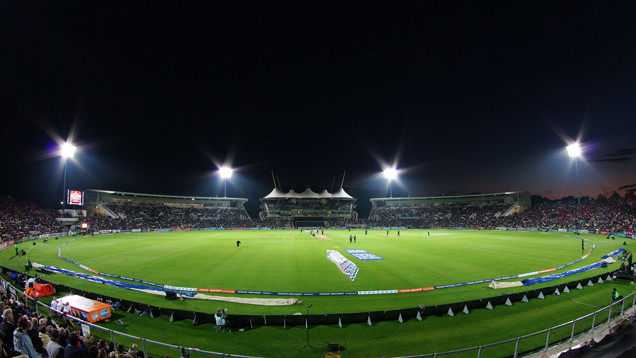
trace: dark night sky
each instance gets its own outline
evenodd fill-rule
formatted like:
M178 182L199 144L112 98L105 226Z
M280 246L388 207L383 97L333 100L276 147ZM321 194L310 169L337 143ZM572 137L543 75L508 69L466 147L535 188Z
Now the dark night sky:
M228 196L250 198L251 211L272 188L271 169L279 178L284 190L314 186L328 189L346 173L344 189L360 199L362 215L370 197L388 196L387 182L378 175L384 163L396 163L402 170L399 183L393 183L393 196L416 196L521 190L552 198L576 194L576 171L563 149L568 140L580 139L585 145L585 158L579 163L582 195L597 195L636 187L636 65L636 2L439 1L413 2L313 1L233 1L169 2L147 1L69 2L7 1L0 3L0 93L2 193L50 207L62 194L61 158L54 156L55 139L71 135L81 150L68 168L68 185L74 188L205 196L223 195L223 187L213 173L216 163L230 162L238 171L228 186Z

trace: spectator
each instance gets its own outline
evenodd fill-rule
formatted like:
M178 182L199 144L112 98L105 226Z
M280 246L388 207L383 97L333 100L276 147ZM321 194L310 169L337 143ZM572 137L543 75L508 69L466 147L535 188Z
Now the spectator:
M116 350L117 354L125 354L126 352L126 350L123 344L119 343L118 345L117 343Z
M3 336L0 332L0 358L11 358L11 356L6 350L3 341Z
M50 327L48 330L48 334L50 338L50 342L47 344L46 348L49 358L64 358L64 347L60 343L62 337L59 332L57 328Z
M89 358L98 358L98 349L96 345L94 344L88 344L87 347L87 354Z
M3 319L0 325L0 333L4 337L3 342L3 346L6 351L10 354L12 354L14 350L13 342L13 338L15 327L16 329L12 308L6 308L3 313Z
M47 333L47 326L45 325L40 325L40 327L38 335L42 343L43 348L45 352L48 345L48 343L52 341ZM49 353L45 354L48 355L48 354Z
M39 333L39 325L37 317L32 317L29 323L30 323L29 328L27 332L36 351L37 352L42 355L46 355L46 351L44 347L43 342L40 338Z
M80 342L80 338L76 332L70 332L68 340L68 345L64 349L64 358L83 358L82 355L79 344Z
M14 332L13 343L15 352L20 354L29 356L29 358L41 358L40 354L36 351L28 334L29 324L30 326L29 320L24 315L18 319L17 328Z
M135 343L133 343L130 350L134 352L138 358L144 358L144 354L143 352L138 350L138 345Z

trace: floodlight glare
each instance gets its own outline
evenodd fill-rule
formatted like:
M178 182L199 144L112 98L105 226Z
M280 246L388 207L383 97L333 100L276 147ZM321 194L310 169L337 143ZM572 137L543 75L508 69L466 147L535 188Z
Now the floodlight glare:
M569 157L575 159L575 163L577 178L577 199L579 206L580 204L580 182L578 166L578 159L582 154L582 150L579 143L578 142L574 142L566 147L566 151L567 151Z
M567 154L568 152L569 157L573 158L580 157L582 153L579 143L575 143L568 145L566 148Z
M394 168L388 168L383 171L383 173L384 177L389 180L393 180L396 179L398 174L396 169Z
M220 177L224 179L228 179L232 177L233 171L233 169L224 166L219 169L219 173Z
M76 150L76 146L75 146L68 142L66 142L61 145L60 149L60 153L62 157L67 158L73 158L74 154Z
M62 209L65 210L66 192L66 183L67 171L68 159L70 158L72 159L76 151L77 147L69 142L65 142L60 145L59 153L63 159L64 165L64 171L63 192Z

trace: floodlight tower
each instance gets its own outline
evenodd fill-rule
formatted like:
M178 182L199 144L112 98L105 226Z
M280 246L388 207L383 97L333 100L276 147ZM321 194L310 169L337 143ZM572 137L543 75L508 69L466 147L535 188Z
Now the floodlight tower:
M392 181L396 179L397 179L398 173L396 169L392 167L384 169L383 174L384 176L389 182L390 198L392 198Z
M69 142L64 142L60 147L59 151L60 155L64 161L64 169L63 188L62 207L63 211L65 210L66 194L66 189L67 169L68 159L72 159L76 151L76 146Z
M577 177L577 195L578 205L580 205L580 182L578 166L578 159L582 154L581 145L577 142L567 145L566 150L570 158L574 158L575 162L576 171Z
M220 168L219 169L219 174L222 179L223 179L224 183L224 198L228 197L227 196L227 180L232 177L233 171L233 169L229 167L225 166L224 166Z

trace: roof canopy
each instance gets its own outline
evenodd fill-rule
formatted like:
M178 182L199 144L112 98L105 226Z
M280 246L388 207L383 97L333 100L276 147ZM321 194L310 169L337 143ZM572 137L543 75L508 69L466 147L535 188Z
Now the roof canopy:
M328 192L327 190L323 190L320 194L313 191L309 188L306 188L301 194L293 190L293 189L286 193L284 193L277 188L274 188L269 194L261 199L293 199L291 198L300 199L341 199L356 200L348 194L341 188L333 194Z

